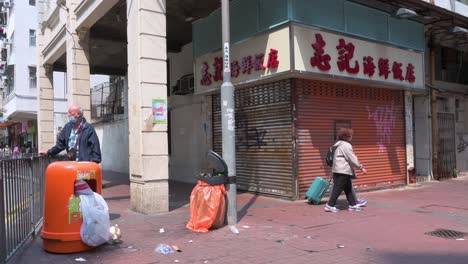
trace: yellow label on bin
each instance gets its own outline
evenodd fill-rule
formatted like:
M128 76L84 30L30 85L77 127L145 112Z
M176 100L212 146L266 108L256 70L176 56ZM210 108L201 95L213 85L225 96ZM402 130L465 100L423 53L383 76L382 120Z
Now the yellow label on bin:
M80 197L78 196L71 196L69 199L69 203L68 210L69 208L68 215L68 220L69 224L77 223L82 221L82 216L80 210L79 203L80 205Z
M91 170L87 171L77 171L77 180L85 180L94 179L96 176L96 171L94 170Z

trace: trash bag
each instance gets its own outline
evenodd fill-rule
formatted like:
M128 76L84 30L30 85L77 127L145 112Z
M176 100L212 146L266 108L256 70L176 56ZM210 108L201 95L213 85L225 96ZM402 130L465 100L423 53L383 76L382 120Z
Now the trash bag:
M217 185L210 185L202 181L199 181L192 191L190 198L190 206L191 216L189 221L186 226L189 229L195 232L207 232L211 228L218 228L224 225L225 212L226 208L225 196L226 192L225 188L223 184Z
M91 195L80 195L80 209L82 213L83 218L83 222L80 231L81 238L84 243L90 246L98 246L107 242L111 237L109 230L110 228L109 209L107 204L100 194L94 193Z

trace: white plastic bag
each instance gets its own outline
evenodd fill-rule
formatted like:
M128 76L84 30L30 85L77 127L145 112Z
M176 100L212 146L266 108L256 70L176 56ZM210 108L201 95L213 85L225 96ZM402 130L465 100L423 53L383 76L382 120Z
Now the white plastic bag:
M80 208L83 217L83 221L80 232L81 238L84 243L91 246L98 246L102 244L107 242L110 238L109 227L110 229L109 209L107 204L100 194L92 193L95 195L80 195Z

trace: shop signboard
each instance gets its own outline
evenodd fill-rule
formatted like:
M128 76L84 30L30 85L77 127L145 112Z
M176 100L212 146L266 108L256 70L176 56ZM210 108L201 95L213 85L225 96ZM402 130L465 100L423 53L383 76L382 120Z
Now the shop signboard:
M347 80L402 87L409 89L424 89L424 53L374 41L367 40L338 33L292 23L275 30L269 31L233 45L230 52L231 70L231 80L234 85L245 84L274 77L282 74L283 78L299 77L309 75L319 78L340 78ZM218 91L223 81L223 71L226 67L222 50L219 51L203 55L195 59L195 93L200 94Z

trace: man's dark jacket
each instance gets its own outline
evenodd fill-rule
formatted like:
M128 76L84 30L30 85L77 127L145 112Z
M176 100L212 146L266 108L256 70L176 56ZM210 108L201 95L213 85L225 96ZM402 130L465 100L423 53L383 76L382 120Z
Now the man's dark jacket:
M101 156L100 145L99 140L93 126L87 123L85 118L83 118L83 123L81 129L81 135L79 135L79 154L78 161L92 161L97 163L101 163ZM57 138L56 145L47 151L48 156L54 156L58 154L65 149L68 154L69 150L69 146L68 145L70 136L73 126L71 123L67 123Z

